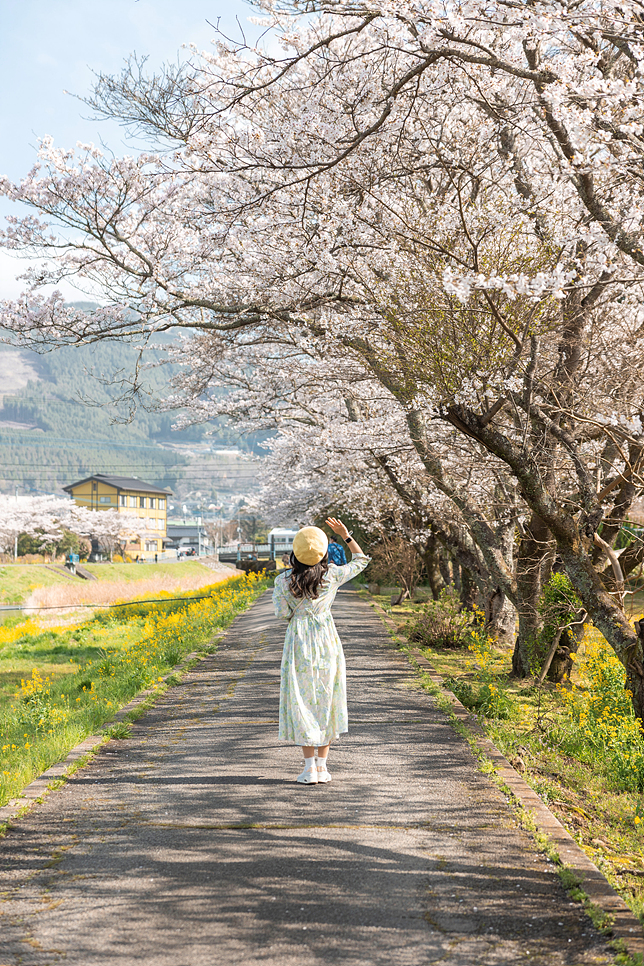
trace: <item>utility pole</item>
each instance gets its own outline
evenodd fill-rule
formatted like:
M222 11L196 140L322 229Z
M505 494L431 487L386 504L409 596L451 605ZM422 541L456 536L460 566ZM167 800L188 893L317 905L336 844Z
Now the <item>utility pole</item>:
M241 533L242 533L240 516L241 512L241 506L238 506L238 518L237 535L238 539L237 562L241 561L242 557L241 550Z
M18 550L18 535L16 534L14 541L14 562L18 563L17 562ZM18 501L18 487L16 484L15 489L15 497L17 503Z

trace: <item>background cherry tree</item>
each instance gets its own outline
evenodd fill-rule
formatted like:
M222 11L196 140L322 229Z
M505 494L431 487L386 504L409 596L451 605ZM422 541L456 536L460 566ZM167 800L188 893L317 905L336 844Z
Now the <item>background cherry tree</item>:
M27 534L36 540L42 551L59 543L66 532L82 537L97 540L110 554L117 548L123 550L129 539L144 536L147 531L146 521L133 515L120 514L117 510L94 510L79 506L67 499L50 496L0 496L0 551L10 554L14 554L15 542L21 534Z

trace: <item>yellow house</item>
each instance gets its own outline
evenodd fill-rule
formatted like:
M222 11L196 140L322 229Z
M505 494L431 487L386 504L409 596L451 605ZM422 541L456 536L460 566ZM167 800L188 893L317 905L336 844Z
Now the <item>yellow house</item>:
M124 477L100 474L96 474L63 488L63 490L71 495L76 504L95 510L105 510L114 509L123 514L130 516L137 516L146 520L146 535L127 543L127 553L141 557L152 556L163 551L167 532L167 501L170 491L142 481L134 477Z

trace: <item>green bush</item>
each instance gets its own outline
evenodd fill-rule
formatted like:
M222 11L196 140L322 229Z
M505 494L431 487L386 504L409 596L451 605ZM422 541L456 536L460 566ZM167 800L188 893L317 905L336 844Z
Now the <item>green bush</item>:
M513 708L512 702L502 689L490 682L479 683L476 687L468 682L450 677L445 679L445 684L466 708L486 717L498 719L507 719L512 716Z
M437 600L431 600L406 623L403 630L410 641L429 647L454 649L467 647L470 642L468 632L475 622L475 616L470 612L463 609L457 592L454 587L445 587Z
M540 639L542 650L547 653L559 628L574 621L582 606L581 601L574 590L568 576L563 573L553 573L544 587L539 607L539 612L543 623ZM573 643L573 632L567 628L561 635L560 646Z

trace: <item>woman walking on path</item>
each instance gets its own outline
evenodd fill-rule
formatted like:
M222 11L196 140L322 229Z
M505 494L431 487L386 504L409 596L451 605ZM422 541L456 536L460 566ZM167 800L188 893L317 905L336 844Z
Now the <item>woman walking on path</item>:
M316 527L304 527L294 537L290 569L276 577L273 598L276 615L288 621L282 661L279 720L279 738L302 746L305 762L304 771L296 778L299 783L310 784L331 781L327 767L327 758L330 742L348 730L345 659L341 643L331 614L331 608L339 587L362 571L370 562L342 522L330 517L325 523L349 544L353 559L342 567L328 561L328 540L323 531Z

